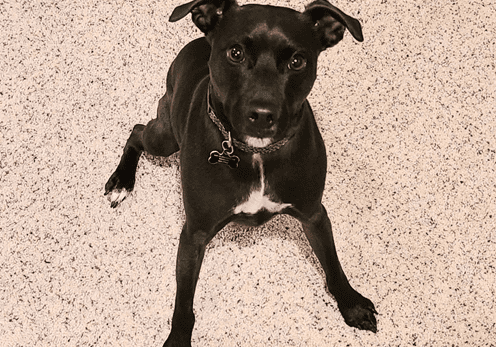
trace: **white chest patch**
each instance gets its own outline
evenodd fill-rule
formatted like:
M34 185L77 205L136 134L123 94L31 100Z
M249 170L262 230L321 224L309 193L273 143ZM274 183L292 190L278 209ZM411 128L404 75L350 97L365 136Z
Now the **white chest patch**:
M235 207L234 214L246 213L247 214L255 214L260 211L264 209L272 213L276 213L280 212L284 209L291 206L291 204L285 203L276 202L270 199L270 196L266 195L265 192L266 185L263 167L263 163L260 154L254 154L253 159L253 166L258 168L260 172L260 185L255 187L251 189L249 196L242 203Z

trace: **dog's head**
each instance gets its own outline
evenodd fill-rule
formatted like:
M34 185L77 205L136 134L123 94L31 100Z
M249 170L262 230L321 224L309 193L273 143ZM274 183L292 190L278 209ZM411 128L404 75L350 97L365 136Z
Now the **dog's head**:
M363 41L360 23L355 19L348 16L325 0L318 0L307 5L303 13L288 8L257 5L238 6L235 0L194 0L176 8L170 17L170 21L176 21L191 13L193 21L200 30L204 32L211 46L211 54L209 62L213 106L229 124L233 135L253 146L262 147L286 137L290 129L295 128L302 115L302 107L315 81L317 59L320 52L342 40L346 27L357 41Z

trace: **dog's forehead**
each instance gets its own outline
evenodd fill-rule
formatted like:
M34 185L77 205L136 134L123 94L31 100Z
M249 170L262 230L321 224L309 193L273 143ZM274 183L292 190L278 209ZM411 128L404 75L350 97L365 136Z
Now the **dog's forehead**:
M313 37L312 30L312 23L301 13L290 8L260 5L245 5L227 13L221 22L218 32L222 41L227 43L233 40L238 40L241 38L249 38L253 39L262 38L268 39L273 42L277 42L281 44L308 45L312 40L308 38Z

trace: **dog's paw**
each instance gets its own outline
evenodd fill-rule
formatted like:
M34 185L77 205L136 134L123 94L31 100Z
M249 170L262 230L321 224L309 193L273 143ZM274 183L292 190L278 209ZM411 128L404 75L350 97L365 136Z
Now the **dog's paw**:
M134 177L129 177L118 170L116 170L112 175L107 182L105 186L105 191L104 195L109 195L110 193L109 199L112 208L115 208L124 200L130 195L134 187L135 180Z
M377 323L374 314L378 314L375 308L373 303L368 299L357 293L357 295L345 305L339 305L340 312L348 325L363 330L367 330L376 333L377 331Z
M130 195L131 192L125 189L123 189L119 191L117 190L112 191L112 193L109 198L109 200L111 203L111 207L114 208L115 208Z

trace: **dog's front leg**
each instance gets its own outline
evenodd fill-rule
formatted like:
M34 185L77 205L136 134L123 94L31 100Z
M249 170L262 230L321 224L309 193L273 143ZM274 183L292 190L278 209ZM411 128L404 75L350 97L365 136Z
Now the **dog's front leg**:
M174 312L172 320L172 326L170 334L163 347L191 347L191 337L195 319L193 311L193 300L197 282L206 246L218 230L210 230L206 231L197 229L186 222L183 228L180 238L179 246L177 255L176 272L177 291L176 295Z
M328 289L335 298L338 304L339 309L347 324L353 327L374 332L378 331L374 314L377 313L372 302L353 289L349 283L347 278L341 267L336 251L330 220L324 207L321 205L319 209L309 220L303 221L303 228L308 239L325 272Z

